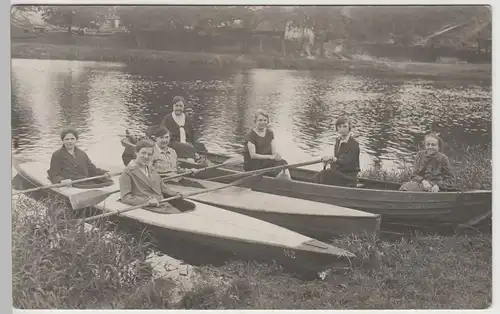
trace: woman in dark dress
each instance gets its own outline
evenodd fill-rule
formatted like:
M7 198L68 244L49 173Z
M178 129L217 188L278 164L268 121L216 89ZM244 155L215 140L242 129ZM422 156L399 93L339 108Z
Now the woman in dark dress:
M273 133L268 127L269 119L267 113L262 110L258 110L254 116L254 127L248 134L245 139L244 148L244 171L250 171L283 165L287 164L286 160L282 159L279 153L277 153ZM281 170L272 171L269 173L282 178L292 180L288 169Z
M184 109L186 102L184 98L180 96L173 97L173 109L172 113L165 116L161 123L161 125L167 128L171 135L170 147L172 147L176 152L179 158L191 158L195 161L199 162L201 159L194 147L195 139L192 124L190 120L184 112Z
M341 116L337 120L335 124L336 131L341 135L336 139L334 149L334 155L323 157L323 162L326 164L324 170L319 173L316 179L318 183L331 185L352 187L356 187L358 179L357 177L360 170L360 165L359 161L360 149L359 144L352 134L351 131L352 126L349 118L345 116Z
M76 130L69 128L62 131L60 137L64 145L60 149L53 153L50 164L50 168L47 172L52 183L63 183L70 187L73 180L75 180L107 174L107 177L103 179L95 179L79 183L79 185L96 185L108 186L113 184L113 183L108 172L95 166L85 152L76 147L76 143L78 139L78 134Z

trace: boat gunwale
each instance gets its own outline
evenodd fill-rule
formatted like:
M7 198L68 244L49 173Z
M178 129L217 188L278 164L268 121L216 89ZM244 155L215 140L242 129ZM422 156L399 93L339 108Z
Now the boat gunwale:
M410 191L388 190L369 188L351 187L339 186L335 186L324 184L293 179L295 180L288 182L279 179L279 182L290 184L303 184L315 186L320 187L325 187L331 189L335 189L351 191L372 191L376 193L400 194L413 195L429 195L429 192L421 191ZM459 190L455 191L445 191L436 193L436 195L450 195L473 194L492 194L492 190L478 190L471 190L463 191ZM220 154L212 153L199 153L206 155L211 155L216 157L229 158L228 156ZM244 171L240 171L226 168L227 167L222 167L224 170L235 174L240 173L244 173ZM310 172L315 174L320 172L314 170L302 168L296 168L297 170ZM275 182L276 178L271 177L267 176L264 176L260 179L267 179ZM397 183L395 182L386 181L380 180L372 180L381 183ZM359 179L368 181L373 179L361 178ZM179 162L188 163L190 162L181 160ZM208 177L206 180L211 181Z

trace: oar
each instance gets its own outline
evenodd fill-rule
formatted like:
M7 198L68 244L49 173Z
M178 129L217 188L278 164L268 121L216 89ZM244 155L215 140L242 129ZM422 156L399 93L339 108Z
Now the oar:
M245 181L254 178L261 175L260 173L247 177L243 178L226 185L210 189L194 192L183 194L178 194L178 195L163 199L159 201L160 204L177 199L186 198L200 194L212 192L226 188L240 184ZM145 203L143 204L134 206L127 208L123 210L119 210L115 212L110 212L98 215L84 219L82 222L88 222L107 217L117 215L137 209L143 208L149 204Z
M109 191L107 190L97 189L95 190L91 190L76 194L69 197L71 205L74 210L93 206L102 202L112 194L119 192L119 189ZM235 164L243 162L240 156L236 156L231 158L222 164L217 165L188 171L184 173L164 178L164 181L193 174L211 169L213 169L227 165Z
M292 168L310 165L315 164L322 162L322 159L317 159L311 161L284 165L266 168L251 171L245 172L240 172L233 174L226 175L217 177L209 178L209 180L216 180L230 178L234 177L251 175L256 174L261 174L275 170L281 169L284 168Z
M244 162L242 158L242 156L234 156L236 157L232 157L220 164L202 168L189 170L183 173L163 178L163 181L166 181L180 177L187 176L187 175L196 174L200 172L218 168L223 166L234 165L240 164ZM161 172L159 176L162 176Z
M18 191L17 191L12 195L16 195L18 194L32 192L45 189L63 187L67 185L63 183L58 183L56 184L55 184L44 186L29 189ZM104 178L108 176L106 173L105 175L101 175L92 177L85 178L74 180L71 183L71 184L83 182L96 179ZM110 174L111 177L114 176L121 174L121 172L119 173Z

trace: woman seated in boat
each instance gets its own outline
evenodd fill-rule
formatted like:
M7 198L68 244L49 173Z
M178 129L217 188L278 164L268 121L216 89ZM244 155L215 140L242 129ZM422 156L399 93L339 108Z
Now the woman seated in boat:
M179 166L176 151L168 146L170 142L170 133L168 129L160 125L158 126L153 126L148 128L146 132L147 137L155 144L151 161L151 170L158 172L162 177L165 182L165 178L186 172L186 169ZM204 186L193 181L186 180L182 177L169 179L168 182L175 184L200 188L204 188Z
M173 99L173 109L172 113L165 116L161 123L161 125L165 127L170 131L171 137L170 147L172 147L180 158L192 159L198 163L202 163L206 161L196 152L194 133L191 121L184 112L184 109L186 102L184 98L180 96L175 96Z
M62 131L60 135L63 145L60 149L53 153L50 164L50 168L47 172L50 180L53 183L63 183L70 187L72 182L72 181L80 179L103 175L107 176L103 179L95 179L79 183L79 185L96 185L108 186L113 184L113 183L108 172L95 166L85 152L79 149L76 145L79 136L77 131L71 128L69 128Z
M253 121L255 126L248 134L245 138L244 149L244 171L250 171L279 166L287 164L287 161L281 158L281 155L277 152L275 143L274 134L268 127L269 119L268 114L263 110L260 109L255 113ZM269 173L280 178L291 180L291 176L288 169L280 170L276 170Z
M173 211L173 206L168 203L162 204L161 207L159 202L162 198L176 195L177 193L168 188L162 180L157 172L151 169L151 160L153 155L155 144L149 140L141 140L135 145L136 158L129 163L121 175L119 181L121 197L122 202L132 206L144 204L157 208L149 210L163 213Z
M326 164L324 170L319 173L317 181L322 184L341 186L354 187L357 185L357 176L360 170L359 161L360 149L359 144L352 134L351 132L352 126L350 119L345 116L340 116L335 123L336 130L340 135L336 140L334 148L334 156L329 156L323 157L323 162Z
M432 133L425 136L424 143L425 149L418 152L414 163L413 173L409 182L404 183L399 189L403 191L419 191L438 192L441 190L452 187L452 183L454 175L450 167L450 163L448 157L442 153L443 147L443 142L437 134Z

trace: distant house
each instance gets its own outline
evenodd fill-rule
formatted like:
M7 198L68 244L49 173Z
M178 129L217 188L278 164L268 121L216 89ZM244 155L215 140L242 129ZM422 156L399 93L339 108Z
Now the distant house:
M120 18L116 13L116 6L115 6L111 8L110 7L109 13L105 20L101 25L97 31L105 33L108 32L125 31L126 29L121 23Z

